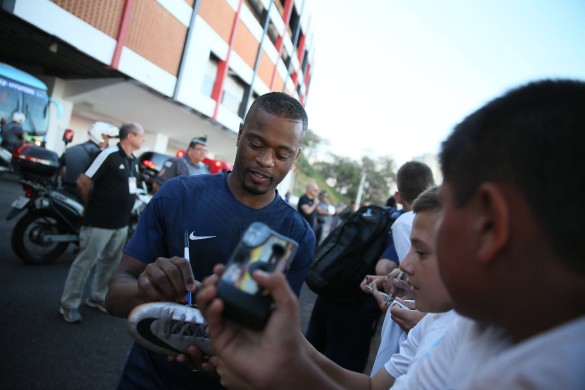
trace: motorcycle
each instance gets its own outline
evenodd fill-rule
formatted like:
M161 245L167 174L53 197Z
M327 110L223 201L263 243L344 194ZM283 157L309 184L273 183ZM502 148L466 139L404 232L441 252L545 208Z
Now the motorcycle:
M12 166L12 153L3 147L0 147L0 174L8 172L10 173L13 171ZM0 120L0 139L2 138L1 135L2 131L1 130L4 126L6 122L6 119L2 117Z
M19 258L30 264L43 264L52 262L59 258L66 250L70 243L77 244L79 239L79 230L82 218L83 206L78 202L57 191L44 183L23 179L21 183L25 192L25 196L21 196L12 203L12 208L7 217L8 221L23 211L27 210L25 214L15 225L12 233L11 240L12 249Z
M6 149L2 147L0 147L0 174L5 173L11 173L13 172L12 161L12 153Z
M58 191L56 176L59 166L58 157L56 153L43 148L31 146L21 151L16 160L18 171L21 176L20 182L25 193L12 203L12 208L7 216L7 220L11 220L22 212L26 211L22 218L15 224L11 238L12 249L19 258L30 264L43 264L52 262L59 258L66 250L70 243L78 243L83 210L83 205L76 200Z
M24 215L15 225L12 234L11 243L14 253L24 262L37 265L50 263L58 259L67 249L70 244L79 245L79 232L83 216L83 205L73 196L59 189L56 176L59 165L56 153L37 147L31 147L22 152L16 160L18 171L22 176L20 181L25 193L12 203L12 208L7 217L8 221L25 211ZM129 223L129 237L134 232L142 211L151 197L144 186L137 191Z

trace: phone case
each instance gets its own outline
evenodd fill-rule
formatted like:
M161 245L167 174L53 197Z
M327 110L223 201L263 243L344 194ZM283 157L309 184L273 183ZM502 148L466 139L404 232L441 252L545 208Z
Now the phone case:
M286 272L296 252L298 246L297 242L276 232L263 223L254 222L245 232L229 259L218 287L218 295L225 302L224 315L231 319L249 327L258 328L263 327L271 312L273 301L269 293L258 286L252 277L254 270L258 269L268 272Z

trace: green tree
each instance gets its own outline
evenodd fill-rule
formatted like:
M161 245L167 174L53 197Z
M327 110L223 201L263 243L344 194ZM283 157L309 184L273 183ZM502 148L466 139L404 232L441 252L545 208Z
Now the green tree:
M325 161L315 161L318 150L328 142L315 134L312 130L308 129L303 144L303 149L297 165L298 169L293 192L298 195L304 193L306 185L309 181L316 181L319 186L330 191L330 200L334 202L341 202L346 204L355 199L358 194L362 173L366 173L366 180L364 186L361 200L373 204L384 205L390 194L390 190L396 179L393 159L389 157L383 157L375 159L366 156L362 158L361 163L350 158L330 153Z
M320 161L312 164L312 168L333 188L348 201L355 199L359 190L362 173L366 173L366 179L364 186L361 201L366 201L372 204L384 205L390 193L390 189L396 178L394 170L394 163L392 159L388 157L384 157L374 160L368 157L363 157L361 164L349 158L332 154L330 156L331 162Z
M330 154L331 162L316 162L313 167L318 171L328 184L349 201L356 198L361 175L361 168L359 163L349 158L332 154Z
M302 150L303 148L302 154L306 160L311 161L315 158L315 154L324 143L327 143L323 139L316 134L310 129L307 129L307 132L303 141L302 146Z
M394 162L392 158L388 157L381 157L376 160L373 160L367 156L362 158L362 172L365 172L366 176L366 180L362 197L362 201L367 201L373 204L384 205L390 194L390 190L393 184L396 180L396 175L394 169Z

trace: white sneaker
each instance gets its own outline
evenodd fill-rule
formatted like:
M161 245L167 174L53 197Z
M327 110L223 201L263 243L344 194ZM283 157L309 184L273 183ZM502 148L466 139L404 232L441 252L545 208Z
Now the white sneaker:
M141 304L132 310L128 318L128 324L130 333L137 342L146 348L159 353L173 356L185 352L190 345L195 345L206 355L212 355L211 345L207 331L207 324L197 308L175 303L163 302Z
M89 298L87 298L85 302L85 304L89 307L96 309L104 313L108 313L106 308L105 306L105 302L103 301L96 301Z

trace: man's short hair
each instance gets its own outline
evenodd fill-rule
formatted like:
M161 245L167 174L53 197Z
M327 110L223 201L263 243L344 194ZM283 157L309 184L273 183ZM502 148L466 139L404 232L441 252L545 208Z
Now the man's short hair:
M136 130L137 126L135 123L130 122L128 123L124 123L120 128L119 135L119 139L122 140L127 138L129 134Z
M256 112L259 108L268 113L279 117L302 122L303 136L305 135L308 125L308 117L305 110L298 100L282 92L271 92L260 96L254 100L254 101L245 117L244 126L246 126L250 114Z
M549 238L557 254L570 260L573 267L581 273L585 273L583 229L583 205L581 185L585 180L585 171L581 157L585 143L585 82L571 80L547 80L531 83L513 90L489 103L464 119L443 143L440 158L444 181L449 183L452 190L456 207L464 206L482 182L500 183L515 189L521 194L537 221L539 227Z
M422 162L418 161L409 161L400 167L397 173L397 188L402 199L410 204L412 204L418 195L419 195L430 186L434 185L434 180L432 172L429 166Z

